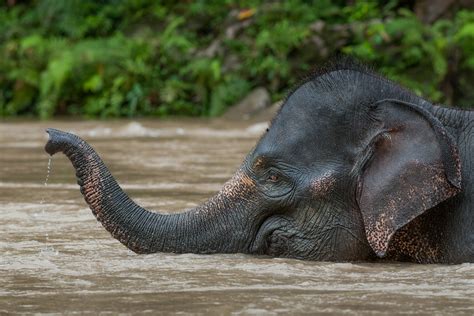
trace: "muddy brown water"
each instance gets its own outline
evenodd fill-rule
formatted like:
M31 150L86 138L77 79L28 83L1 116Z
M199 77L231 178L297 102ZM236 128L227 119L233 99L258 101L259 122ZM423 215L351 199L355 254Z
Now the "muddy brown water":
M72 167L63 154L52 159L52 172L46 187L44 183L49 156L42 150L46 140L45 127L54 127L79 134L94 146L127 193L145 207L165 212L177 212L194 206L214 194L236 169L266 127L266 123L237 123L221 121L182 120L177 121L55 122L30 122L0 123L0 313L41 314L73 314L123 313L229 315L348 314L422 314L431 315L474 314L474 264L434 265L314 262L286 259L254 257L240 254L222 255L167 254L137 255L127 250L98 224L80 195Z

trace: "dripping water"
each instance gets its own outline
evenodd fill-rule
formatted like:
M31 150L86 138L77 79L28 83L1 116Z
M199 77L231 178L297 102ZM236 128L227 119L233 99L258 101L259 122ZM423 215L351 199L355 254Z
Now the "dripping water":
M39 254L48 256L51 255L58 255L60 251L56 250L53 246L44 246L46 247L41 247L40 250ZM50 156L48 160L47 168L47 172L44 183L44 189L47 189L49 180L51 174L52 168L52 156ZM46 201L45 195L46 191L44 194L43 192L42 198L40 202L41 211L41 215L45 215L45 199ZM49 233L45 231L45 239L49 241Z
M52 163L52 156L50 156L48 160L47 169L47 174L45 179L44 186L47 187L49 178L51 173Z
M44 188L46 189L48 185L48 183L50 176L52 168L52 156L50 156L48 160L47 168L47 172L44 183ZM44 214L45 212L44 204L45 202L45 195L43 194L42 198L40 201L41 214Z

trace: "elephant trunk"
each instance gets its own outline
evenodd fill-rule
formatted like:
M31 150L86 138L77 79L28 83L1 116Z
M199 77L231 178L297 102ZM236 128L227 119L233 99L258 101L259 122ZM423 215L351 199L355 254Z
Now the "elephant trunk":
M123 244L136 253L170 252L181 253L223 253L248 252L257 228L254 223L256 219L246 212L254 208L252 193L253 181L239 170L232 179L226 183L221 191L215 196L202 205L182 213L174 214L161 214L149 211L133 202L120 187L94 149L82 139L72 134L53 129L47 129L49 139L45 147L46 152L52 155L58 152L63 152L70 160L76 170L77 181L80 186L80 190L95 216L110 233Z

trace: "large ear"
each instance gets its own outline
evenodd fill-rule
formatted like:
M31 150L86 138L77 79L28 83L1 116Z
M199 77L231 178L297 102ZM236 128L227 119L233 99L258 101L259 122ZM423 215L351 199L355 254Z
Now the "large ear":
M452 137L440 122L431 113L419 106L401 101L388 99L377 102L371 108L382 125L372 140L366 153L366 160L359 183L358 201L364 223L368 241L372 248L379 257L383 257L386 253L391 239L396 231L429 209L458 193L461 188L461 166L457 147Z

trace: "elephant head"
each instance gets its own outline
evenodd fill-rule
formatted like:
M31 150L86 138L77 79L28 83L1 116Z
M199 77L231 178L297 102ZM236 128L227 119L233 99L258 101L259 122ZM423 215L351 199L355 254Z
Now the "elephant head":
M47 130L50 137L45 149L51 155L60 151L67 155L75 168L81 191L95 216L112 235L136 253L168 252L183 253L246 253L317 260L352 261L385 256L394 236L402 228L430 209L458 193L461 186L461 171L458 150L451 135L434 115L431 104L387 80L363 68L345 63L312 75L289 94L270 126L232 178L226 183L218 194L196 208L176 214L162 214L148 211L134 203L122 190L97 154L85 141L74 135L52 129Z

